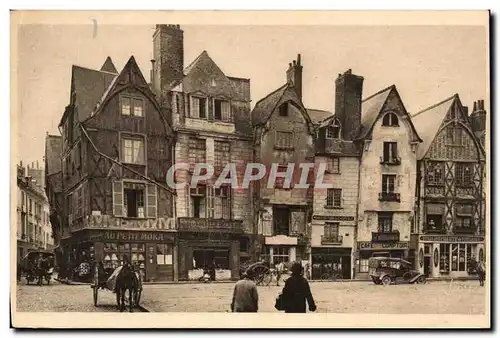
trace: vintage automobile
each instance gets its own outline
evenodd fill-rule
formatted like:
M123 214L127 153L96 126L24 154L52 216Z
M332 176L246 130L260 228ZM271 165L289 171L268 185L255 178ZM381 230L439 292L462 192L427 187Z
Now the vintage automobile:
M369 260L369 274L374 283L378 285L382 284L384 285L397 284L398 282L409 283L414 283L421 284L426 282L426 276L417 270L412 269L412 263L400 258L378 257L371 257Z

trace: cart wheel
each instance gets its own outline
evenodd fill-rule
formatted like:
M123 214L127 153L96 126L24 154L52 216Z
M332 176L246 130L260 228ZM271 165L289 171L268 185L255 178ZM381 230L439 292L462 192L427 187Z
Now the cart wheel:
M390 285L392 281L391 277L387 276L384 276L381 281L383 285Z
M273 278L273 275L271 271L267 271L263 276L262 283L262 285L267 286L270 284Z
M323 273L321 276L321 280L324 281L328 281L330 278L330 274L328 273Z
M98 297L99 283L99 272L97 264L96 265L94 269L93 284L92 286L93 290L93 294L94 306L97 306Z
M135 296L134 307L139 307L139 305L141 297L142 292L142 288L138 289L135 293Z
M333 277L333 281L339 282L342 281L342 275L338 273L335 273Z

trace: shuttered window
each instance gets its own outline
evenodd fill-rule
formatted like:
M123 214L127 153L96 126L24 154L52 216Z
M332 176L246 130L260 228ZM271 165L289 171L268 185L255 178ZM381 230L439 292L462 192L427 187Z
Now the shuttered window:
M123 191L123 182L119 181L115 181L114 183L113 181L113 213L115 217L123 217L124 206Z
M147 187L147 218L157 218L157 189L156 185L152 184L148 184Z

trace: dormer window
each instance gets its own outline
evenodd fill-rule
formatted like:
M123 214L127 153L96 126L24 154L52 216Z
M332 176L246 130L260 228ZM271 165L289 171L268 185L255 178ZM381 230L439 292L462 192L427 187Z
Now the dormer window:
M340 125L338 121L336 120L335 119L331 125L327 127L326 132L326 138L329 139L339 139L340 137Z
M387 113L383 118L382 125L385 126L390 126L395 127L399 125L397 116L395 113L389 112L391 113Z
M140 117L144 116L144 100L139 98L134 98L123 96L121 99L120 110L121 108L121 115L131 116L135 116Z
M289 104L286 103L282 104L279 108L279 115L283 117L287 117L288 115L288 105Z

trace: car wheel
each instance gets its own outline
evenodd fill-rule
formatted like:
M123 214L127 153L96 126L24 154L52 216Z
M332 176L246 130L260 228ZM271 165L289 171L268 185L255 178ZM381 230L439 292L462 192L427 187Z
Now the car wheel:
M425 276L421 276L417 279L416 283L417 281L417 284L425 284L426 282L426 278Z
M393 282L392 281L391 277L387 276L384 276L381 281L382 284L385 285L389 285Z

